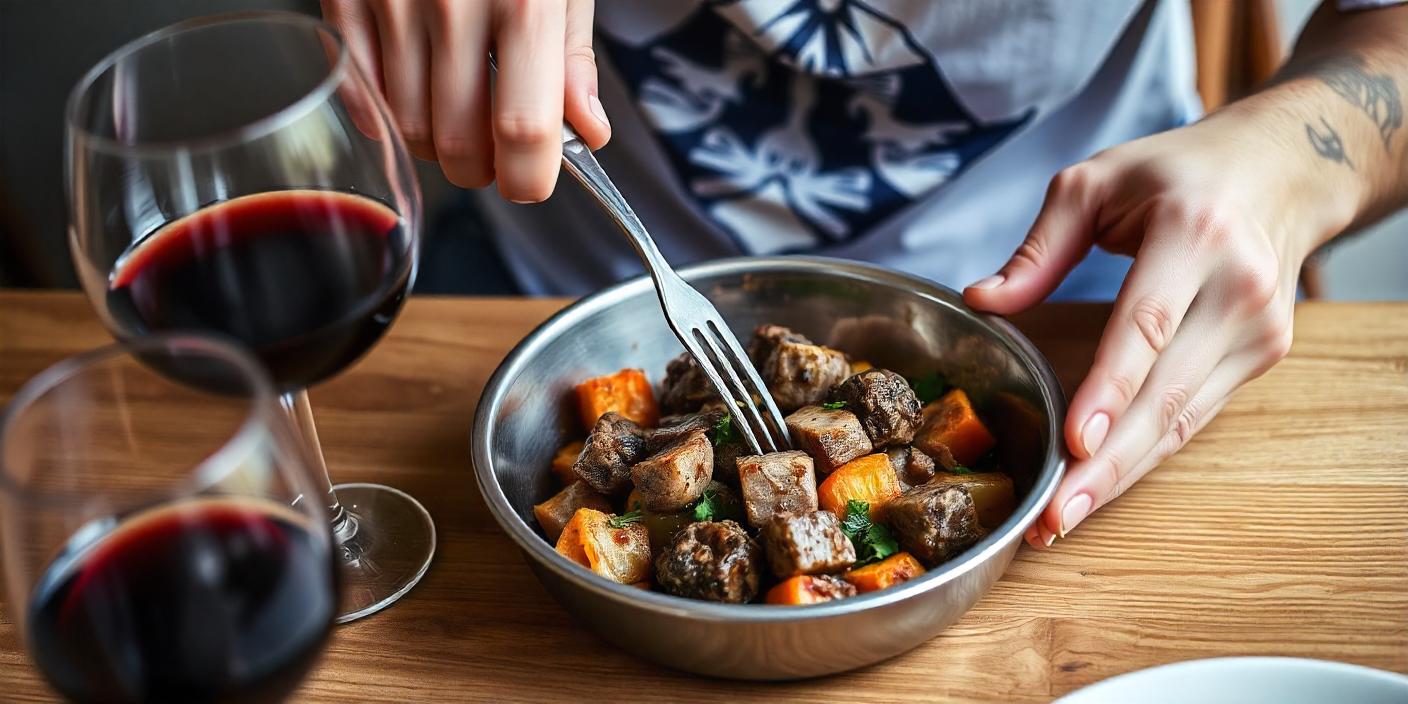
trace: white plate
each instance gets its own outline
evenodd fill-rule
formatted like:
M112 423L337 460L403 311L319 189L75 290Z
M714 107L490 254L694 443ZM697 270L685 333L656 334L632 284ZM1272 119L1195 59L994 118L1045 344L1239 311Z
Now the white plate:
M1091 685L1057 700L1057 704L1408 704L1408 676L1345 663L1307 659L1272 657L1236 657L1190 661L1156 667L1122 675Z

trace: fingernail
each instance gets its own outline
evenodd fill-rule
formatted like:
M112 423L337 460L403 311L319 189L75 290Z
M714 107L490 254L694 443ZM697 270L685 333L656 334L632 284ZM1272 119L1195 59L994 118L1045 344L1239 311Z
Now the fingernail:
M1057 536L1053 533L1043 524L1041 524L1039 529L1044 546L1050 548L1054 542Z
M511 198L507 198L512 203L522 205L532 205L537 203L540 201L526 200L522 200Z
M1110 424L1110 417L1104 412L1097 412L1086 421L1081 431L1081 442L1088 456L1093 456L1102 444L1108 432Z
M589 97L589 107L594 116L604 125L609 127L610 123L603 106L597 95L591 94Z
M1034 548L1038 549L1042 549L1044 546L1041 541L1039 533L1036 527L1034 525L1025 533L1024 538L1026 542Z
M968 288L972 289L985 290L995 288L1005 282L1005 275L999 274L995 274L979 280L969 285Z
M1094 503L1088 494L1080 493L1068 500L1062 509L1060 537L1064 538L1067 534L1089 514Z

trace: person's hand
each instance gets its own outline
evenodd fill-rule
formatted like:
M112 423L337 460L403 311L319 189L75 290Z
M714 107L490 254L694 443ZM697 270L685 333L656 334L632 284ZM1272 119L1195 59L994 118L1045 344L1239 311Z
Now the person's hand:
M1295 175L1301 168L1324 169L1272 138L1272 132L1229 128L1236 119L1212 117L1203 123L1118 146L1060 172L1051 182L1044 206L1023 244L1001 271L966 288L964 299L976 308L1005 315L1025 309L1044 299L1093 246L1134 257L1088 374L1071 399L1064 434L1074 461L1050 504L1026 538L1033 546L1046 546L1123 492L1185 444L1220 411L1236 388L1267 370L1289 351L1298 272L1318 233L1342 228L1352 216L1353 204L1323 193L1308 194Z
M502 196L517 203L545 200L553 191L561 159L561 127L564 116L593 150L609 141L610 127L597 94L597 73L592 45L593 0L322 0L323 15L343 36L351 54L382 93L413 155L439 161L447 179L464 188L479 188L497 179ZM488 57L493 50L498 68L491 99Z

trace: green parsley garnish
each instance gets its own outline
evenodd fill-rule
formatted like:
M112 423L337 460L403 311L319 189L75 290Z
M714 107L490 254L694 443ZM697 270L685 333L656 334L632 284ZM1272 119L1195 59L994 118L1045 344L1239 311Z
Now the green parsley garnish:
M833 401L822 404L823 408L830 410L835 410L842 409L846 407L846 403L843 401Z
M613 516L608 519L609 528L618 529L624 528L629 525L641 522L644 518L641 510L637 509L618 516Z
M710 489L706 489L698 501L693 510L693 517L695 521L700 522L714 521L721 511L721 507L718 503L719 498L716 492Z
M726 414L714 425L710 432L712 443L715 447L735 442L737 438L735 430L732 423L732 416Z
M955 465L950 471L956 474L965 475L973 474L976 472L974 470L962 465Z
M851 499L847 504L846 514L841 526L843 531L851 540L856 549L857 559L855 566L861 566L879 561L898 552L899 547L893 535L885 525L871 522L869 515L869 503Z
M937 372L934 372L909 381L920 403L926 404L941 397L950 387L945 377Z

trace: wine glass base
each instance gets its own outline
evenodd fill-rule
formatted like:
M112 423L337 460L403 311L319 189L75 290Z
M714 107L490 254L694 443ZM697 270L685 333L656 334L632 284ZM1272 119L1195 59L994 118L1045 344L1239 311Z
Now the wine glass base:
M387 486L365 483L350 483L333 486L339 502L355 523L355 533L337 546L340 566L341 593L337 623L346 623L377 612L394 602L416 585L428 569L436 548L436 532L431 516L417 500L402 491Z

